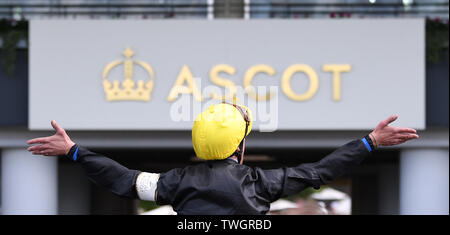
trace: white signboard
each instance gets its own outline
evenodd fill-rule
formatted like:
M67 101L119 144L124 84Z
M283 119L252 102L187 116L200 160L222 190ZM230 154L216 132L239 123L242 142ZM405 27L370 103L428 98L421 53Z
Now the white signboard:
M29 111L29 129L50 129L49 121L55 119L65 128L75 130L190 130L195 116L209 105L232 100L235 95L239 104L248 105L252 110L255 130L267 131L282 130L349 130L372 129L381 120L392 114L400 114L396 125L424 129L425 123L424 20L415 19L370 19L358 20L348 19L344 20L113 20L31 20L30 31Z

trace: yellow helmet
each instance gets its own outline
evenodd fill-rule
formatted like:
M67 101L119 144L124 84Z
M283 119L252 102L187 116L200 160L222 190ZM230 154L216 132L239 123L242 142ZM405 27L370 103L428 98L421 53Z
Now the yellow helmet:
M192 131L192 143L197 157L207 160L220 160L231 156L236 150L243 139L250 133L252 125L252 117L250 109L245 106L241 106L224 103L209 106L206 111L199 114L195 119Z

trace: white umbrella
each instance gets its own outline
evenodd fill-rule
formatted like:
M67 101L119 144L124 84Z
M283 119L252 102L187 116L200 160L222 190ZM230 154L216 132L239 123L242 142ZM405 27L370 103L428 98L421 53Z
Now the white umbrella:
M270 211L278 211L288 209L298 208L297 204L293 202L284 199L280 199L270 204ZM144 212L139 215L175 215L177 214L173 209L171 206L165 205L167 206L162 206L155 209Z
M339 201L335 201L331 203L331 209L332 207L335 214L344 215L350 215L351 213L351 199L352 198L348 197L344 199Z
M155 209L144 212L139 215L177 215L177 214L173 209L171 206L167 205L166 206L162 206Z
M312 194L311 197L312 198L319 201L337 201L345 199L349 196L348 195L340 191L330 188L326 188L321 191L317 193Z
M278 211L288 209L298 208L297 204L293 202L284 199L280 199L276 201L271 203L270 206L270 211Z

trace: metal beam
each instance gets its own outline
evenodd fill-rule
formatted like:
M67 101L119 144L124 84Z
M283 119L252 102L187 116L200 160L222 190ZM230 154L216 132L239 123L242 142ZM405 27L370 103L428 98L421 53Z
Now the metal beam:
M191 135L191 131L67 131L73 141L87 147L118 149L123 148L152 149L160 149L164 148L177 149L188 149L192 148ZM353 139L361 138L370 131L279 131L267 133L254 131L249 136L246 143L248 148L267 149L290 149L335 148L340 146ZM449 132L448 128L434 128L419 132L420 139L411 141L396 147L382 147L388 149L423 148L449 148ZM0 148L15 147L25 147L27 139L43 136L52 135L54 132L42 131L30 131L24 127L14 128L0 128Z

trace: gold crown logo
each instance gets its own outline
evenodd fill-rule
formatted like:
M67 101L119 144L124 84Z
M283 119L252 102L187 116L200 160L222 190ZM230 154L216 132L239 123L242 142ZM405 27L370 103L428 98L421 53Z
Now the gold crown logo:
M128 47L122 54L127 58L124 60L117 60L112 62L105 66L102 77L103 79L103 85L105 94L108 101L132 100L143 101L149 101L151 92L153 88L153 83L154 75L152 67L146 63L142 61L135 61L130 59L135 53ZM121 83L121 87L118 81L112 81L107 80L108 75L113 68L122 64L124 65L124 71L125 79ZM135 63L144 69L150 77L149 81L145 82L141 80L137 81L137 85L132 79L133 75L133 67Z

